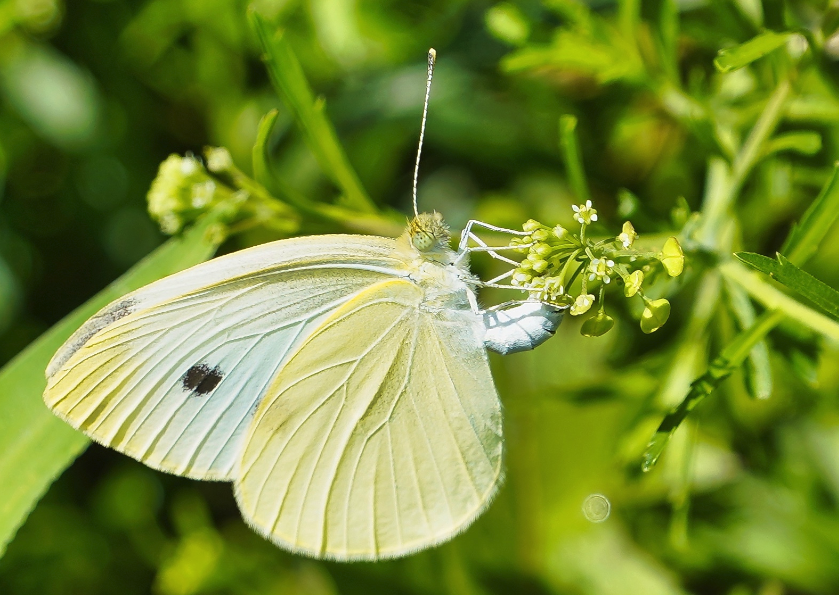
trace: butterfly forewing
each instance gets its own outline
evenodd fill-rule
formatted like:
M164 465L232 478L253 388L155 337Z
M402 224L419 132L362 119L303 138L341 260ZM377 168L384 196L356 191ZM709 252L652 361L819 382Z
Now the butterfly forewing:
M261 246L259 258L241 252L234 261L223 258L184 273L158 282L117 302L111 311L118 312L121 304L130 304L129 311L92 319L55 357L65 359L49 376L45 400L57 414L98 441L163 470L202 479L230 479L253 414L269 383L297 344L352 295L381 280L402 274L390 255L392 240L363 238L364 242L348 242L343 235L340 242L297 240L273 243L277 259L266 261L273 253Z
M407 280L387 280L370 287L336 310L300 347L273 381L258 409L247 438L236 485L238 501L246 518L261 532L284 547L317 556L341 559L372 559L397 556L444 540L466 527L487 505L500 480L502 452L500 405L489 373L479 319L470 311L455 310L429 311L423 307L423 290Z

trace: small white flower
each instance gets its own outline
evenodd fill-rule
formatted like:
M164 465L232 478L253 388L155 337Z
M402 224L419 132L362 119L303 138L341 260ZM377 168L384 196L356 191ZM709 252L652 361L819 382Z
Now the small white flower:
M211 179L206 181L193 185L192 190L191 204L193 208L200 209L210 204L214 196L216 185Z
M579 223L584 224L589 224L597 220L597 211L592 206L592 201L588 199L584 205L572 205L572 209L574 212L573 218Z
M624 249L630 248L636 239L637 239L638 235L635 231L634 227L632 226L631 222L628 221L623 224L622 233L617 236L617 240L620 241Z
M555 300L559 296L565 295L565 289L561 282L559 278L555 277L550 277L546 279L545 286L545 293L549 296L551 300Z
M217 173L222 173L227 171L233 167L233 161L230 153L225 147L216 147L208 149L206 152L207 160L207 168L211 171Z
M183 176L190 176L198 171L200 165L198 161L190 155L185 156L187 157L182 158L178 158L180 161L180 171Z
M570 313L575 316L580 315L588 311L594 303L595 296L591 294L584 294L577 297L573 305L571 306Z
M608 259L596 258L591 261L589 268L589 280L593 280L598 279L607 284L611 282L612 267L614 267L614 261Z

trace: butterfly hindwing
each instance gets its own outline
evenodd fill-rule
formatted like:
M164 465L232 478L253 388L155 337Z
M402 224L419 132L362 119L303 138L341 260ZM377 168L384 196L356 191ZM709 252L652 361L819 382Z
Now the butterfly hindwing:
M334 309L368 286L399 274L388 254L392 251L392 240L343 235L339 244L327 236L314 243L311 239L279 242L229 257L223 257L151 285L112 304L92 319L59 351L49 371L45 402L60 416L96 440L162 470L201 479L231 479L245 433L261 397L285 359Z
M469 310L428 311L423 305L423 290L407 280L385 280L363 291L331 314L288 360L270 386L251 424L236 482L237 497L244 516L257 530L284 547L316 556L340 559L372 559L396 556L441 542L466 527L487 505L501 478L502 443L500 406L486 358L479 319Z

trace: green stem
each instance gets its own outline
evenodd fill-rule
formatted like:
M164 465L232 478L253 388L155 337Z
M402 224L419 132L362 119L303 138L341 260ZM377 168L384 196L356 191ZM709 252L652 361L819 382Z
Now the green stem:
M693 409L719 386L722 381L741 365L755 344L766 336L785 317L783 312L775 310L764 312L752 327L737 336L711 363L705 373L693 382L687 395L681 403L665 416L648 445L643 456L642 471L649 471L655 464L675 431Z
M643 456L642 469L647 472L654 466L674 432L692 410L744 361L753 347L790 313L797 319L803 318L812 324L814 312L761 280L752 279L744 289L769 308L752 326L736 336L711 363L705 373L694 381L682 402L666 416L652 438ZM702 210L703 224L696 235L699 242L713 252L728 252L726 237L729 227L726 223L731 209L751 171L762 156L764 146L779 122L792 89L790 81L785 79L779 83L735 158L730 171L726 171L724 162L718 159L710 161L706 195ZM721 273L727 277L731 274L729 268L737 263L726 263L720 266ZM759 295L752 293L758 282L763 286ZM736 277L743 277L738 271Z
M787 79L779 83L737 155L726 177L723 168L723 161L711 161L709 172L708 189L702 210L703 220L702 227L698 236L701 243L707 248L715 250L727 248L718 245L724 225L731 208L748 176L763 154L763 148L779 122L792 89L791 84Z

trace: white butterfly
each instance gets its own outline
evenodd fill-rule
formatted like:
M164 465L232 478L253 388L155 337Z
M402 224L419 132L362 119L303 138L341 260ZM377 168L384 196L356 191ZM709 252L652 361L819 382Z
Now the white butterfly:
M197 479L231 481L244 519L278 546L315 557L350 560L397 557L445 541L468 526L488 505L502 480L502 410L488 366L486 347L504 353L533 348L554 334L563 310L537 301L479 311L474 291L481 284L468 270L468 254L476 248L511 263L484 244L468 249L473 221L466 228L457 253L449 247L449 232L440 215L419 213L399 239L343 234L281 240L224 256L153 283L112 303L85 323L57 352L48 366L45 402L57 415L92 438L160 470Z

